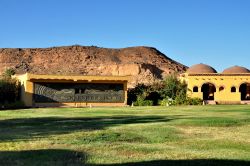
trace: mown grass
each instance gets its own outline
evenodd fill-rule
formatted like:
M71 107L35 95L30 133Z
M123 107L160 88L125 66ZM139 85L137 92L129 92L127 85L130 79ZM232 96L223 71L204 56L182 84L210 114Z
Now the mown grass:
M233 106L191 106L169 107L158 107L88 108L47 108L20 110L14 110L0 111L0 165L91 165L250 165L250 106L243 105Z

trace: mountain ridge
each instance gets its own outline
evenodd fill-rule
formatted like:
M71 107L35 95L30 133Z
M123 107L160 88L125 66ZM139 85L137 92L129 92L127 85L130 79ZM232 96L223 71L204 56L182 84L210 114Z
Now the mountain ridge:
M129 87L133 87L139 83L149 84L155 81L163 79L167 75L173 73L179 73L184 72L188 67L170 58L155 48L153 47L141 46L122 48L106 48L94 46L87 46L73 45L71 46L66 46L43 48L0 48L0 72L2 72L8 68L13 68L18 75L27 72L37 74L77 75L111 75L116 76L127 75L131 75L132 79L129 83Z

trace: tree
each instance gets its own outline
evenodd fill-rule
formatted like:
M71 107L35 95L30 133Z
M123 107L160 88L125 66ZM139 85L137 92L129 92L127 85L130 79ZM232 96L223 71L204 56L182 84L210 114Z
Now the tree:
M128 90L128 104L130 105L137 100L138 96L139 96L145 99L146 97L146 93L148 92L146 92L148 88L149 87L143 84L139 84L137 85L135 86L137 87Z
M171 75L167 76L163 82L163 86L159 93L160 94L162 98L167 99L165 98L170 98L174 100L176 104L184 104L185 102L187 97L186 92L187 94L187 87L186 83L180 81L174 73L173 75Z
M159 91L160 95L164 98L168 97L174 99L175 99L176 96L178 91L179 91L180 86L180 82L179 81L175 75L170 75L166 77L163 81L163 86L161 90Z
M16 79L11 78L11 76L15 74L15 73L14 69L10 68L6 70L2 73L2 79L0 79L0 104L2 105L8 103L13 103L19 100L19 95L20 86Z
M15 70L13 68L9 68L5 70L2 75L4 77L2 78L9 79L10 79L12 75L15 75Z
M130 104L133 102L142 103L148 101L152 101L154 106L155 105L159 104L159 101L164 100L169 100L173 101L174 104L179 105L186 104L187 102L187 85L185 82L181 82L175 74L167 76L163 81L157 82L152 83L154 84L148 85L139 84L133 89L129 90L128 95L128 104Z

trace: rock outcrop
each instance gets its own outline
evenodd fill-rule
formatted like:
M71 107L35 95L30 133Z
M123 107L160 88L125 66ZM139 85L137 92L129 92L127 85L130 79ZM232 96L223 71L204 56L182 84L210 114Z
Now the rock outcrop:
M17 48L14 49L10 48L6 48L0 49L0 72L2 72L8 68L14 68L18 74L27 72L39 74L50 74L67 75L71 74L76 75L113 75L117 76L126 75L131 75L131 80L128 87L132 87L139 83L143 83L147 84L157 80L162 79L167 75L175 72L179 73L185 71L187 67L169 58L155 48L149 47L132 47L120 49L110 49L91 46L90 47L74 45L74 46L57 47L47 48L29 48L25 49Z

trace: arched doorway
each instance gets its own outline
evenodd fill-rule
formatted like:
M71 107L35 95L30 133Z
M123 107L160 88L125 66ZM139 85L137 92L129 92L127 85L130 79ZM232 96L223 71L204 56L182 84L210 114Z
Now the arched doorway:
M250 100L250 83L243 83L242 85L241 83L239 90L241 94L241 100L244 100L242 101L246 100Z
M215 85L214 85L211 83L206 83L204 84L203 84L201 88L201 92L203 92L203 100L214 100L214 92L216 92L216 88Z

